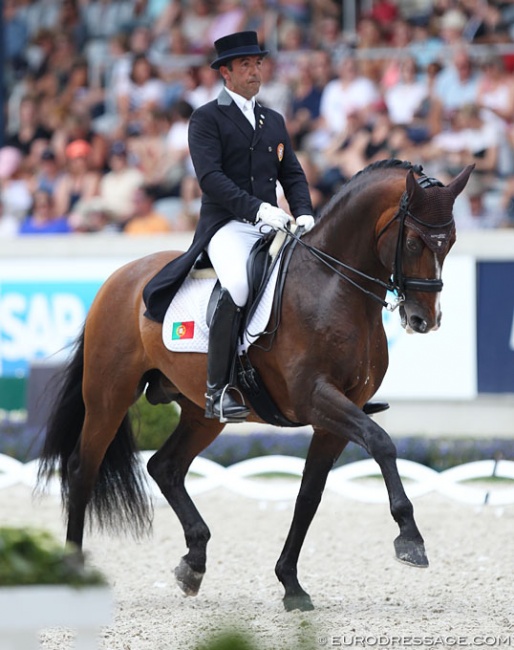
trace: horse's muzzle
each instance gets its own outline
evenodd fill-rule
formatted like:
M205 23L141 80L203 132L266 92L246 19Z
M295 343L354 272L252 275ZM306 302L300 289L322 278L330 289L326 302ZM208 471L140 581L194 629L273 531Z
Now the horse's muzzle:
M403 304L400 308L401 326L409 333L416 333L425 334L438 329L441 321L441 314L438 310L434 319L425 314L418 312L414 309L410 309Z

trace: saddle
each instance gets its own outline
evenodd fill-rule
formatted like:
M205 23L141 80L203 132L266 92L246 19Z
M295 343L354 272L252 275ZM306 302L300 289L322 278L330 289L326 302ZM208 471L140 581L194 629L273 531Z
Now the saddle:
M272 331L261 333L270 337L267 349L271 348L279 318L285 277L291 256L297 240L287 238L285 233L272 231L258 240L253 246L247 264L247 272L249 287L249 297L245 307L239 336L242 337L251 319L277 263L279 264L279 278L273 301L271 322L275 323ZM265 421L276 426L293 427L303 426L302 423L293 422L284 416L269 394L263 381L256 369L252 365L246 351L236 355L235 364L236 384L246 397L257 414ZM213 277L215 273L207 252L203 251L198 257L191 271L195 277ZM212 291L207 308L206 322L209 326L222 288L218 279Z

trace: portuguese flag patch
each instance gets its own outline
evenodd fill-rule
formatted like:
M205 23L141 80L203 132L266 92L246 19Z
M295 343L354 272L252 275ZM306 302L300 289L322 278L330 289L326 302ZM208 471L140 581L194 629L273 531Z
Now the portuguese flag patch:
M194 336L194 321L186 321L184 322L174 322L172 328L172 340L192 339Z

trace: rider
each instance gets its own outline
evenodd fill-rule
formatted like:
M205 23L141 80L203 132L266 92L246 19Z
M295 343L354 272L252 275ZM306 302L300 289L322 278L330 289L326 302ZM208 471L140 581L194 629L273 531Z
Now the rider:
M308 231L314 226L313 211L306 178L292 147L283 118L279 113L263 106L255 99L261 85L261 63L268 51L260 49L255 31L245 31L222 37L215 42L217 57L210 66L219 71L224 81L224 87L217 99L198 108L191 117L189 128L189 148L202 193L202 201L195 241L203 242L222 287L209 330L206 406L205 416L223 421L242 421L249 413L249 409L235 398L230 381L242 311L249 294L246 265L250 251L256 240L272 229L283 229L294 219L277 205L277 181L281 184L297 225Z

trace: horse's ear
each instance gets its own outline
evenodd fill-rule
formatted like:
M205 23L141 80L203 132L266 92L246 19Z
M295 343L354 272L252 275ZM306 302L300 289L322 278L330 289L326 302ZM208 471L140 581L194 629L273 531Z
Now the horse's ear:
M447 188L450 189L453 196L455 198L462 192L466 185L469 179L471 173L475 167L475 164L472 164L463 169L458 176L457 176L448 184Z
M412 168L408 173L406 179L406 188L409 198L411 205L415 196L420 196L418 197L423 198L423 190L416 180L414 176Z

